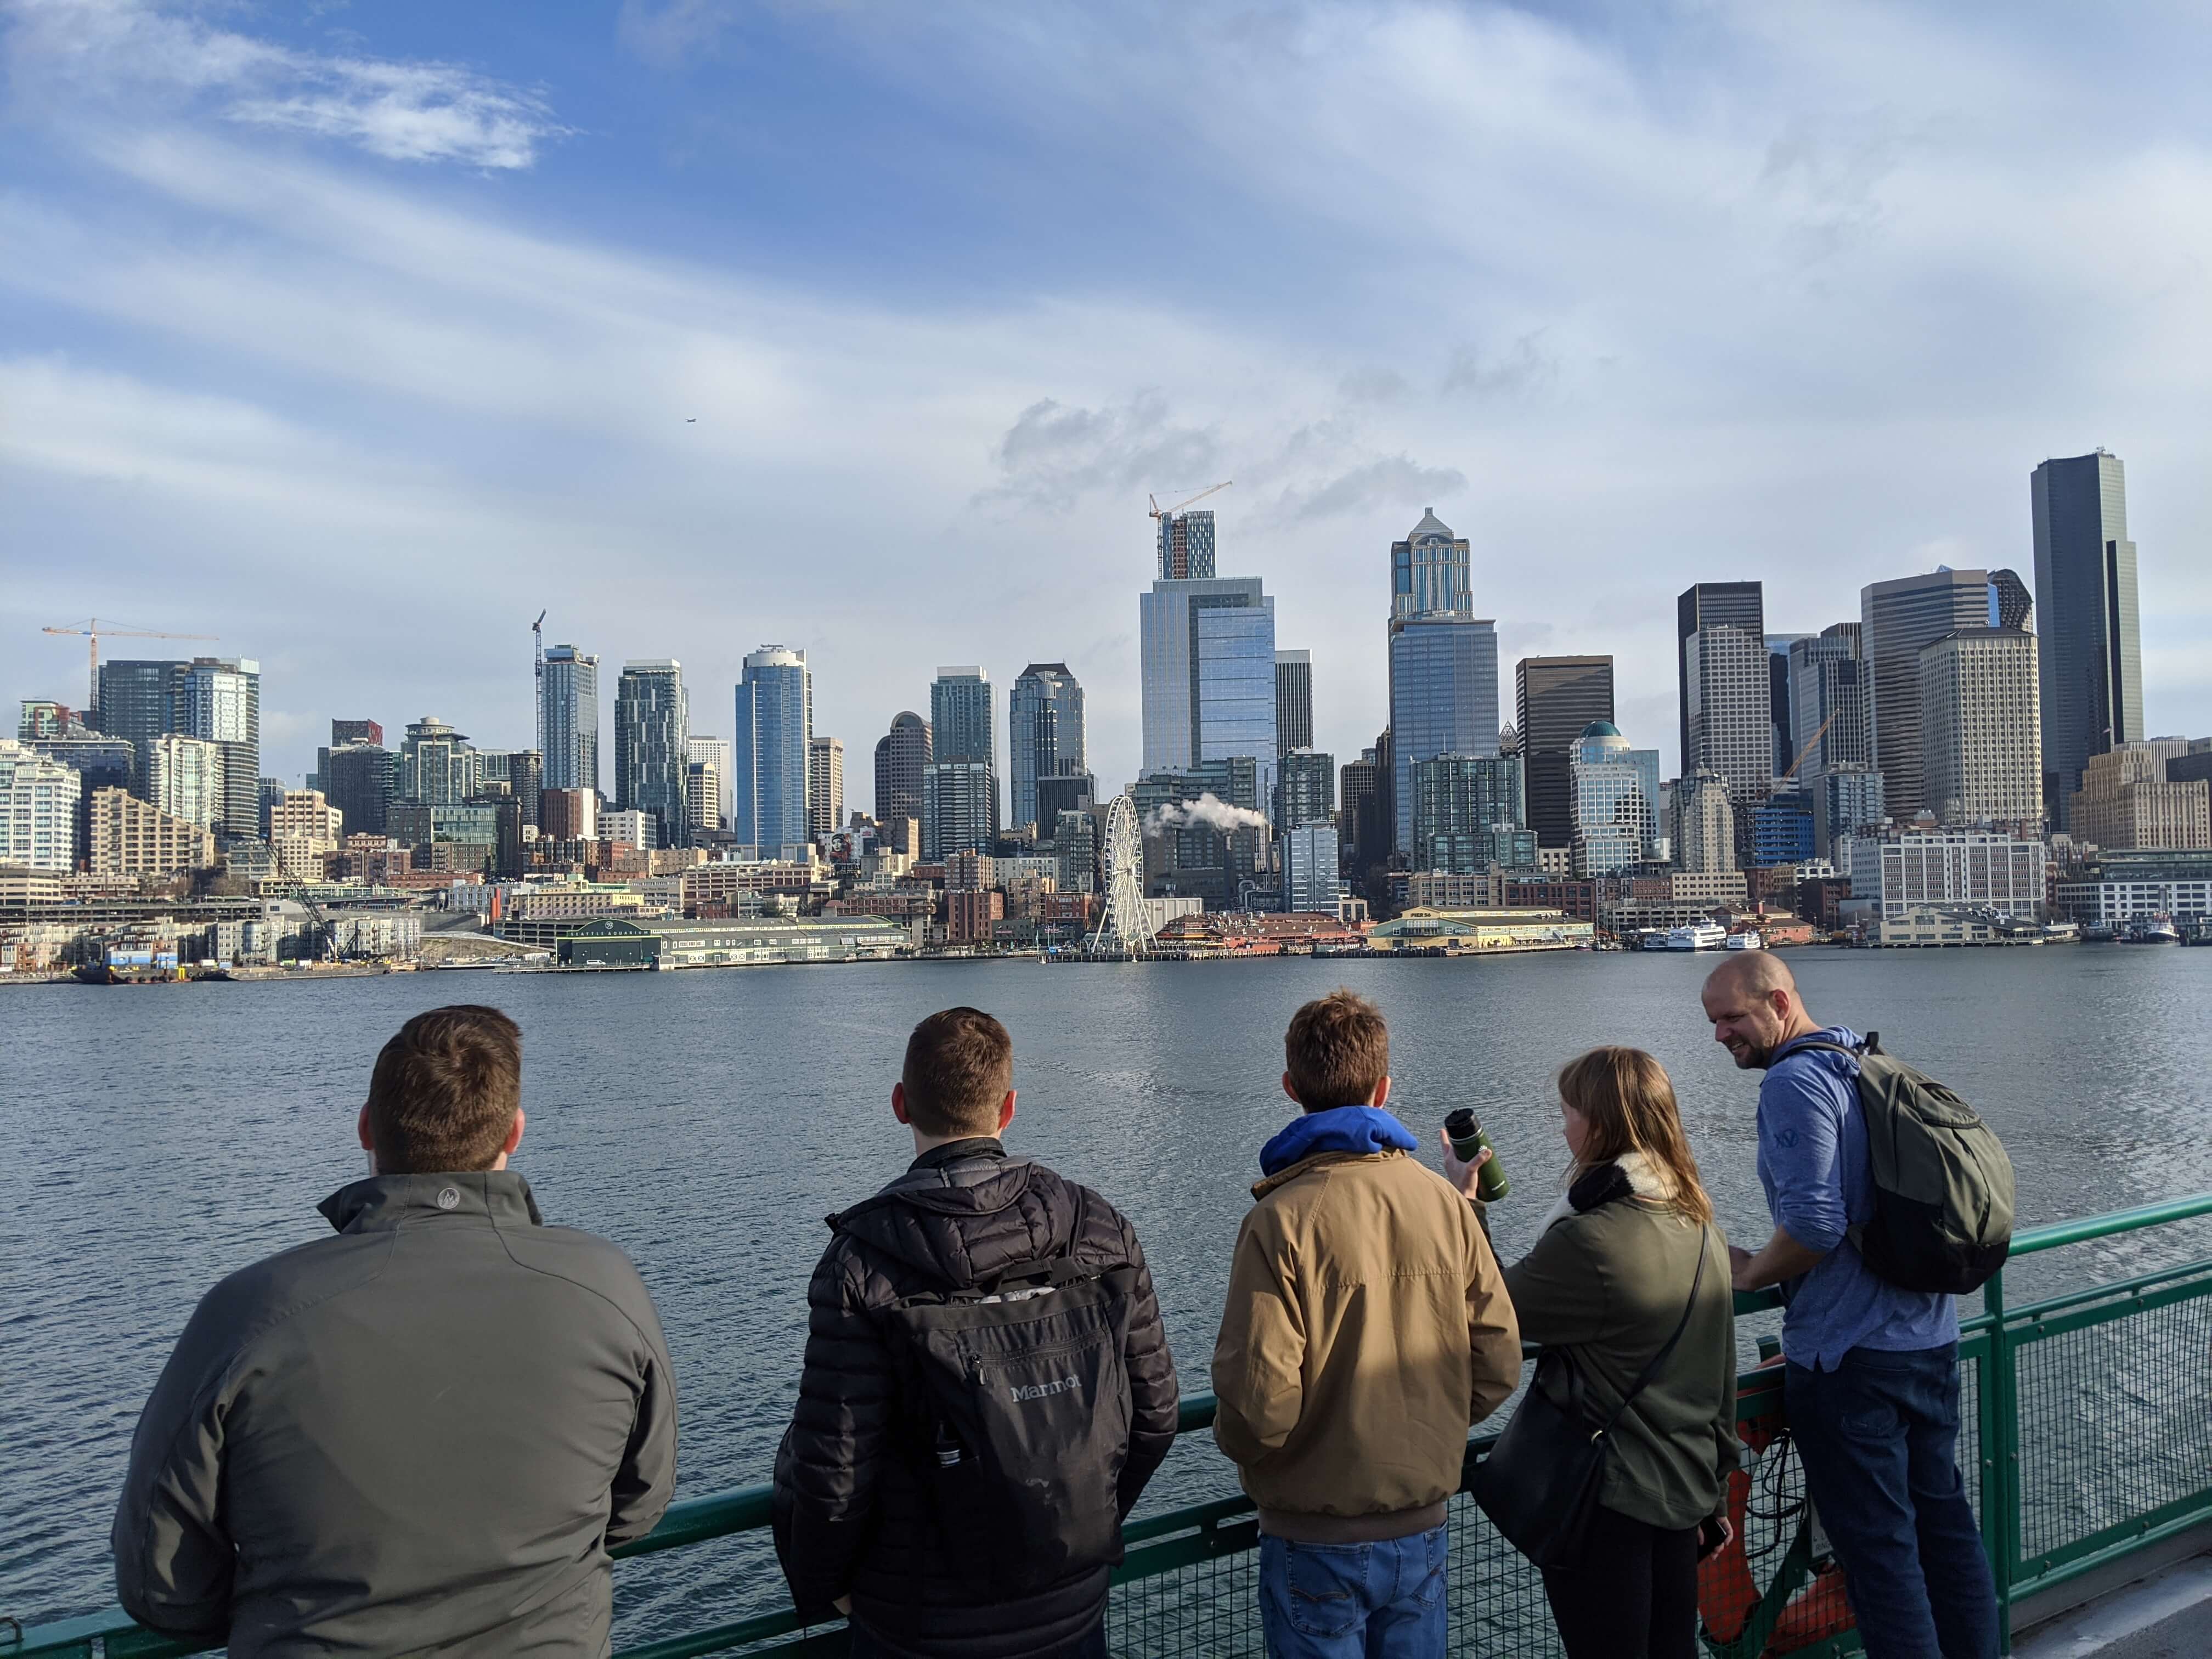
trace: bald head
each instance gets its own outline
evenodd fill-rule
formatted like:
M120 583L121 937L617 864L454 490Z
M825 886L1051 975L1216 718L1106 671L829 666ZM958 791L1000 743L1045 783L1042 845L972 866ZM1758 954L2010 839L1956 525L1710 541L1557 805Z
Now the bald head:
M1795 1000L1798 998L1797 984L1785 961L1772 951L1762 950L1731 954L1711 973L1706 982L1708 992L1721 985L1732 993L1763 1000L1776 991L1786 992Z
M1794 977L1786 963L1764 950L1737 954L1724 959L1707 978L1701 995L1705 1010L1714 1028L1715 1039L1727 1048L1741 1069L1765 1068L1777 1049L1788 1042L1820 1029L1805 1009Z

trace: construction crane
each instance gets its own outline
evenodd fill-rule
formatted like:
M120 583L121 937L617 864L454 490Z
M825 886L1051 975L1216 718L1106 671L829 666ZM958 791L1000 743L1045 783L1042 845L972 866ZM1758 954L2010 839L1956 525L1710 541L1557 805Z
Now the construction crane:
M540 614L532 625L535 651L534 671L534 702L535 736L542 763L545 744L544 721L544 702L543 686L544 662L542 626L547 610L541 609Z
M1817 749L1828 729L1838 715L1832 712L1820 725L1782 775L1783 781L1793 777L1808 757Z
M1234 481L1225 481L1202 489L1172 507L1164 509L1159 507L1156 496L1148 494L1149 516L1157 520L1179 513L1212 495L1231 486Z
M88 618L82 626L46 627L41 632L52 635L86 635L89 641L89 672L88 701L85 707L88 713L97 709L99 703L99 641L104 635L110 637L178 639L215 641L220 636L111 626L103 629L94 618Z

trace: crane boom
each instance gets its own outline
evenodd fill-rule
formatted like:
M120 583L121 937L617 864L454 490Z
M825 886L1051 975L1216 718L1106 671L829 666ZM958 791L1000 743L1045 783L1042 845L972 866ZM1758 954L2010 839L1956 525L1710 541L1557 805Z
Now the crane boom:
M1158 505L1156 495L1148 494L1148 516L1157 520L1170 516L1223 489L1231 487L1234 480L1220 483L1200 490L1171 507L1164 509Z
M182 639L216 641L219 636L199 634L114 627L101 628L95 618L88 618L82 626L46 627L41 631L49 635L82 635L89 638L89 673L87 712L96 710L99 702L99 641L103 635L111 637Z

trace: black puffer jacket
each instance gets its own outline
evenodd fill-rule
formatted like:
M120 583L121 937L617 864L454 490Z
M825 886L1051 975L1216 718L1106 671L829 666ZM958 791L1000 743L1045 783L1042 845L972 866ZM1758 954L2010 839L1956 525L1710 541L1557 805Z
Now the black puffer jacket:
M1103 1613L1109 1574L1103 1565L1016 1602L981 1603L968 1560L988 1540L944 1536L931 1510L917 1468L932 1452L912 1426L897 1358L875 1319L879 1310L921 1291L969 1285L1016 1263L1053 1255L1066 1246L1078 1218L1077 1188L1042 1164L1008 1158L997 1139L973 1138L933 1149L877 1196L830 1220L836 1233L811 1279L809 1330L799 1404L775 1465L776 1546L799 1614L810 1621L833 1617L832 1601L850 1595L854 1620L896 1650L924 1659L1013 1659L1052 1654L1086 1634ZM1129 1444L1119 1481L1125 1517L1172 1445L1177 1419L1177 1384L1150 1276L1133 1227L1102 1198L1086 1190L1073 1260L1093 1272L1133 1266L1139 1279L1124 1358L1131 1388Z

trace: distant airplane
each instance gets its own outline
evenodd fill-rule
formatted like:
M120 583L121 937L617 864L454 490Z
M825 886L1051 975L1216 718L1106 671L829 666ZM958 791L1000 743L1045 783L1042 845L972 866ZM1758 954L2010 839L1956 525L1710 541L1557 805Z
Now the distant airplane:
M696 417L686 417L686 423L696 423Z

